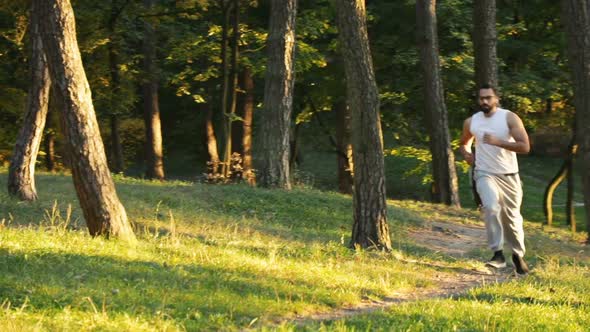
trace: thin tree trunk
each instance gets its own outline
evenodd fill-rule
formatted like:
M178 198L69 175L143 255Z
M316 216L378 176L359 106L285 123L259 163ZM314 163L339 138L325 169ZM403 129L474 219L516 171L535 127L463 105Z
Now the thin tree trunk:
M254 81L252 75L251 69L246 66L242 72L242 78L244 94L244 98L242 116L243 120L242 139L243 175L243 176L250 185L254 185L256 182L255 176L253 171L252 156L252 130L254 107Z
M567 175L567 192L566 209L566 213L567 223L570 227L571 230L574 234L576 231L576 224L574 204L574 176L573 157L568 166Z
M261 161L258 183L263 187L291 189L289 157L290 147L290 130L295 76L294 67L295 31L297 0L271 0L270 25L267 39L268 59L266 71L263 108L262 112L261 129L262 134L260 155Z
M229 168L229 158L227 158L228 140L230 145L228 149L231 149L231 120L228 116L228 103L230 80L229 66L227 53L228 45L228 34L231 12L231 0L220 0L223 16L221 48L222 84L222 90L221 109L223 132L225 140L225 148L223 157L224 161L221 166L221 173L224 177L227 175Z
M147 163L146 178L153 179L163 180L165 176L164 172L163 157L163 149L161 125L159 105L157 68L156 59L156 37L154 28L152 24L146 20L144 23L145 33L143 44L144 60L144 67L146 79L143 85L144 112L144 116L146 131L146 145ZM154 0L144 0L145 9L149 9L154 5Z
M350 109L348 108L344 99L340 99L334 103L334 110L336 113L336 142L338 169L338 189L340 193L351 194L352 192L353 181L352 172L353 166L351 136L351 118Z
M49 129L51 130L47 130L44 139L45 160L45 164L46 168L49 172L53 172L55 169L55 137L53 128Z
M208 165L210 175L214 178L216 177L219 171L219 165L220 161L218 151L217 140L215 134L213 122L213 108L207 103L203 105L206 107L206 117L205 124L206 140L208 155L209 156Z
M119 119L117 111L117 96L120 92L120 80L118 66L118 56L115 43L117 38L115 30L115 26L120 12L120 10L116 5L118 0L112 0L111 5L111 13L108 26L110 41L108 45L109 63L111 82L110 86L111 90L110 110L111 112L110 118L111 140L111 170L115 173L119 173L123 171L124 165L123 155L119 130Z
M473 31L473 39L475 67L475 77L476 87L486 83L498 87L498 78L497 53L496 46L497 42L496 21L496 0L474 0L473 21L474 26Z
M445 103L443 86L441 75L438 44L436 10L436 0L417 0L416 9L418 32L418 43L420 51L420 57L423 71L426 114L430 135L430 150L432 155L433 189L434 202L460 207L460 203L458 191L458 183L453 152L451 146L447 111Z
M573 78L575 114L575 125L578 144L578 160L582 163L582 167L580 167L582 180L582 189L584 196L584 202L586 210L586 220L587 230L590 230L590 0L562 0L563 16L563 20L565 24L568 43L568 50L569 62ZM590 237L589 235L586 242L590 244Z
M49 90L51 85L47 65L40 33L40 25L41 17L36 3L32 3L30 29L31 41L30 84L25 115L22 127L18 135L10 164L8 178L8 193L22 200L32 201L37 199L34 176L35 170L35 165L42 137L48 111Z
M75 188L90 234L94 236L100 235L115 236L133 243L135 238L124 208L117 196L112 178L108 168L106 158L92 101L91 93L82 63L76 37L74 13L69 0L33 0L40 10L42 37L52 81L56 89L56 93L63 101L63 120L65 124L65 135L71 157L72 171Z
M239 29L239 0L234 0L233 3L232 29L231 54L231 68L229 92L230 102L229 113L226 119L226 134L227 132L224 159L224 177L229 178L233 170L231 165L232 155L235 149L232 147L233 139L232 132L233 120L236 113L237 102L238 80L238 44L240 36Z
M366 19L366 12L364 0L336 0L337 21L346 77L348 104L351 110L352 118L352 132L354 167L354 190L353 194L354 220L350 247L374 247L391 250L391 243L387 221L387 213L383 147L383 142L379 112L379 97L374 73L367 32Z

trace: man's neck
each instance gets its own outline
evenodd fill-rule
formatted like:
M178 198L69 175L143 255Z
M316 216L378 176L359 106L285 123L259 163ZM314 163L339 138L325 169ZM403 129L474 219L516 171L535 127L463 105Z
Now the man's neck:
M494 107L487 113L484 112L484 116L487 117L491 117L496 113L498 108L496 107L498 106Z

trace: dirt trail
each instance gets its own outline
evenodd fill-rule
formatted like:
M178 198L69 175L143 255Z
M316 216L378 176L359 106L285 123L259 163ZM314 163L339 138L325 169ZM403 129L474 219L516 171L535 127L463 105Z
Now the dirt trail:
M340 308L330 312L308 315L289 320L297 325L302 325L313 322L334 320L373 312L401 303L436 298L446 298L463 294L472 288L483 285L503 282L514 277L509 269L494 271L484 268L480 270L474 269L452 269L453 273L443 272L433 277L439 288L413 289L411 293L399 293L378 301L372 301L368 300L352 307ZM481 248L485 241L485 230L483 226L441 222L442 221L430 221L424 223L421 228L409 230L408 236L416 243L433 251L456 257L462 257L471 251ZM441 265L437 267L445 268L448 272L448 267ZM413 263L422 264L416 261L409 261Z

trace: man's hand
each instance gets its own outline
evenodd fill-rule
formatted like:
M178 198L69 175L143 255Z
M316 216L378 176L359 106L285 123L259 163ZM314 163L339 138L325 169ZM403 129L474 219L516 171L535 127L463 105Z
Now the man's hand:
M474 157L473 153L469 152L466 148L465 146L461 146L460 149L460 151L464 159L469 165L473 166L474 162Z
M483 137L483 141L484 143L492 145L501 147L504 142L498 138L488 133L485 133Z

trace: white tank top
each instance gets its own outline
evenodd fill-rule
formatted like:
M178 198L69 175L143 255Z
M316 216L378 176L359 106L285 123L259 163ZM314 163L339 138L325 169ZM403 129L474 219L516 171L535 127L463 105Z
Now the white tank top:
M476 157L475 158L475 170L488 172L496 174L508 174L519 172L516 153L503 148L483 143L483 137L485 133L489 133L503 140L514 142L514 138L511 136L507 121L509 110L497 108L496 112L491 117L487 117L481 111L472 116L470 127L470 132L475 138Z

